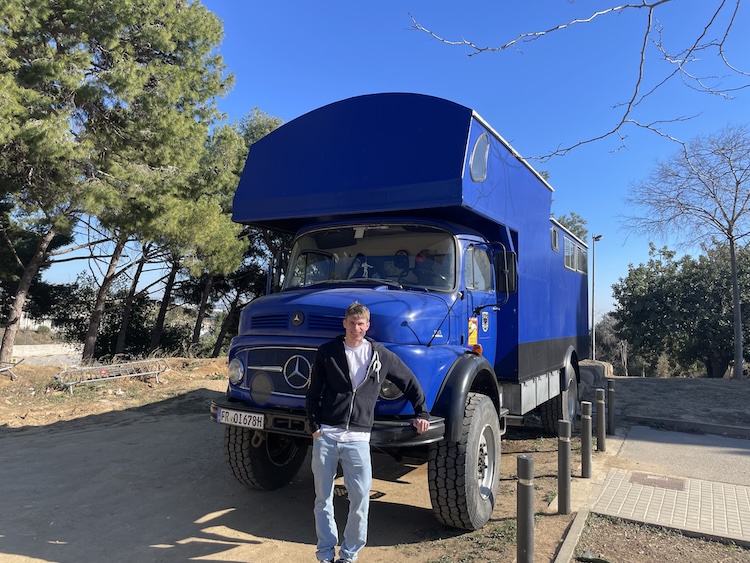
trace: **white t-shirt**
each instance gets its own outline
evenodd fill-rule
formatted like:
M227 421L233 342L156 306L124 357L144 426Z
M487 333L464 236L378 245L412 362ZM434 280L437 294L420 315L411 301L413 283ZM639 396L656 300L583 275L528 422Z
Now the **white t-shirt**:
M349 346L344 344L347 361L353 389L357 389L365 380L372 355L372 346L369 341L363 340L362 344L355 348ZM355 431L338 428L327 425L322 425L321 430L325 435L338 442L370 441L370 432Z
M352 383L353 389L359 387L365 379L372 355L372 344L368 341L364 339L362 343L359 347L353 348L344 343L344 347Z

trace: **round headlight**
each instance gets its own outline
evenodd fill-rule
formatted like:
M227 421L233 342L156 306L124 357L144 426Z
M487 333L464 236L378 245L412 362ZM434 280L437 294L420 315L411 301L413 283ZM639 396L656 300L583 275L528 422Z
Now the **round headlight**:
M235 358L230 361L228 368L228 375L230 383L235 385L239 383L242 379L244 375L244 364L237 358Z
M381 386L380 393L380 397L387 400L393 400L398 398L403 395L402 391L394 384L389 380L385 379Z

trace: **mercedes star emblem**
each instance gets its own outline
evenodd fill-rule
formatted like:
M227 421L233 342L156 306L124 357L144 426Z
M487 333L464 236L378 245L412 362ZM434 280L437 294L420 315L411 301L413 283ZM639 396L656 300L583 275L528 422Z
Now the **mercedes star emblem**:
M283 368L283 374L289 386L295 389L301 389L307 387L310 381L311 365L309 361L304 357L300 355L294 355L288 359Z

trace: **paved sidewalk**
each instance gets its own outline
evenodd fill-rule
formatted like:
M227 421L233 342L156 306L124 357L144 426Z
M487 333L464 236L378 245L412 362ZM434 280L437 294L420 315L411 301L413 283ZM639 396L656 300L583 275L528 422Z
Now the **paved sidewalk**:
M607 436L607 452L594 452L592 479L573 478L571 485L571 507L577 514L555 559L555 563L568 563L574 561L575 548L591 512L680 530L691 535L730 541L750 547L750 488L746 474L750 469L750 441L717 435L691 434L635 426L618 429L616 436ZM716 480L710 481L697 477L711 474ZM549 506L550 512L556 512L556 501Z
M598 499L591 508L591 512L697 533L703 536L715 538L724 538L750 545L750 487L688 478L664 476L618 469L610 469Z

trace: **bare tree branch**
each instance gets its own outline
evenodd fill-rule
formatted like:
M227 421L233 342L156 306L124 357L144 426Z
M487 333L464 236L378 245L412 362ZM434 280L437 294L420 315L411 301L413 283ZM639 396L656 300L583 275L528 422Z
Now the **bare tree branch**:
M647 179L636 185L627 200L632 212L625 225L629 230L661 235L672 233L687 235L687 242L693 245L703 236L714 237L717 233L727 242L738 242L750 234L750 131L745 127L728 127L715 135L695 139L668 161L659 163ZM636 209L644 210L642 216L635 213Z
M739 69L732 64L730 64L726 56L724 48L729 35L730 31L734 26L737 14L739 10L740 3L739 1L735 3L735 8L732 14L730 22L726 29L722 38L718 45L719 54L724 64L733 72L737 74L750 77L750 72L745 72Z
M8 234L4 224L0 223L0 231L6 244L12 255L17 266L23 269L24 264L17 252L16 248Z
M521 34L502 45L493 47L487 46L481 47L470 41L465 39L459 40L449 40L442 37L418 23L414 17L410 14L409 15L412 21L413 29L424 32L441 42L450 45L460 45L469 47L474 51L468 55L471 56L487 52L494 52L506 50L512 47L517 48L518 43L527 43L538 39L554 32L566 29L578 24L591 22L595 19L605 15L618 12L630 8L652 8L661 4L667 3L674 0L659 0L653 4L628 4L614 7L596 12L587 18L577 19L553 27L546 30L526 33Z
M92 245L96 245L112 241L111 237L95 240L69 247L66 247L49 253L49 256L57 256L69 253L78 250L91 247ZM76 257L72 258L50 261L57 263L67 261L71 261L80 259L84 258L88 259L90 257Z
M469 56L512 49L520 52L521 45L584 24L595 24L597 20L627 11L641 10L647 13L640 32L641 38L637 72L633 80L627 100L614 104L612 108L621 110L611 126L587 138L565 145L560 145L549 153L529 158L544 162L555 156L562 156L582 146L616 136L620 141L619 150L626 146L626 136L623 131L628 126L649 131L684 146L678 138L664 130L663 125L690 119L696 116L684 116L662 119L645 123L635 115L638 108L656 93L678 78L689 88L698 92L730 99L733 93L750 87L750 72L745 71L730 63L726 51L727 40L734 29L740 7L740 0L720 0L695 38L685 48L672 52L666 47L663 27L656 18L656 9L678 0L644 0L637 3L626 3L597 11L586 17L575 18L546 29L522 33L498 46L482 46L468 39L451 40L420 24L414 16L409 14L413 29L427 34L436 40L447 45L464 47L470 50ZM707 53L715 55L729 74L699 74L689 69L706 59L701 56ZM649 72L647 68L647 55L652 44L661 58L674 66L671 71L660 77ZM740 77L741 83L721 84L724 79ZM646 91L643 86L648 82L653 84Z

